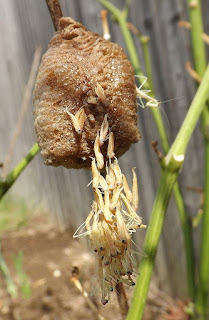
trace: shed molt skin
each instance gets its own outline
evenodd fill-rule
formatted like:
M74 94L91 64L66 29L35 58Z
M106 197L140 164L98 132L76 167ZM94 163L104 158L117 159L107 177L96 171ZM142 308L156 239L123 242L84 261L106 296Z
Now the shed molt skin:
M102 38L97 34L89 31L81 24L70 18L61 18L59 30L54 35L49 44L48 50L43 56L37 77L33 96L35 125L38 141L45 164L57 166L61 165L70 168L91 168L91 159L94 155L94 142L99 131L105 115L108 119L109 127L115 138L114 144L115 156L119 157L128 150L131 144L136 142L141 138L137 125L137 96L133 68L122 48L118 45ZM101 148L101 153L106 156L107 144L105 140ZM78 115L82 109L82 118ZM82 122L81 128L77 125Z

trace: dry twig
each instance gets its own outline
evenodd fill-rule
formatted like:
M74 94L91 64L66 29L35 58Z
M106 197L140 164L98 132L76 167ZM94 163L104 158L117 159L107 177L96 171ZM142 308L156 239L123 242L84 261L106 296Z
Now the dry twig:
M192 78L198 82L199 84L201 81L201 79L197 72L193 69L190 62L187 62L185 65L186 70Z
M136 28L133 23L128 22L127 25L130 31L131 30L135 35L139 36L143 35L142 34L139 29Z
M83 288L79 280L79 268L77 267L73 267L71 280L75 286L84 297L85 298L88 305L92 311L96 314L98 319L101 320L108 320L102 316L99 312L97 308L91 300L88 295L88 294Z
M107 12L108 14L107 10L102 10L101 13L100 17L101 17L103 32L103 38L107 40L110 40L111 36L110 34L108 22L107 17Z
M156 141L152 141L152 146L154 150L157 155L157 156L160 161L164 158L162 153L161 153L157 147L158 143L158 141L154 140Z
M59 23L60 17L61 19L63 15L62 12L60 5L59 0L46 0L46 3L48 7L51 17L54 27L54 28L56 31L59 30Z
M182 28L189 29L187 30L191 29L191 23L189 21L181 20L178 22L178 26Z

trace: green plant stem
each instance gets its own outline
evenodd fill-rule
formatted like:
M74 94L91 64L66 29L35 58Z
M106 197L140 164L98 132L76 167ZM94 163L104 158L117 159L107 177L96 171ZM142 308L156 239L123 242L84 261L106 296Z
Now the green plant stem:
M127 19L129 11L129 10L132 0L125 0L125 3L123 11L124 17L126 19Z
M30 281L27 275L24 271L23 256L23 252L21 251L20 250L14 260L14 264L18 277L19 286L23 297L27 299L27 298L31 297L31 290Z
M195 277L194 256L194 248L192 234L193 229L192 226L192 222L189 218L185 208L178 182L176 182L173 188L173 192L175 200L178 210L180 222L183 234L184 239L185 253L186 262L187 278L187 284L189 297L194 301L195 295L196 286L195 283Z
M143 257L140 266L140 275L138 278L131 306L127 318L129 320L135 319L140 320L142 319L145 304L152 273L156 253L162 229L166 211L174 184L175 183L184 160L184 155L190 138L201 113L208 96L209 88L209 65L197 92L180 130L181 134L177 136L172 146L169 151L169 157L166 156L165 167L162 171L160 182L153 208L145 240L144 251L147 255L147 258ZM181 143L182 135L187 137L184 144ZM176 156L180 154L180 158Z
M7 286L7 290L11 297L16 297L17 295L17 290L15 284L13 282L12 278L11 278L9 270L5 261L3 257L1 251L1 247L0 249L0 269L5 279Z
M140 36L140 41L142 45L145 64L149 87L151 91L150 95L154 98L155 96L155 92L153 82L153 78L152 74L150 56L148 44L149 38L144 36ZM165 129L162 118L161 114L158 108L151 108L151 111L158 130L158 131L164 152L167 153L169 149L169 144Z
M195 291L195 283L194 260L194 253L193 246L192 231L191 224L188 218L183 201L178 182L176 182L173 191L179 214L184 240L186 259L187 273L188 293L190 298L194 301ZM108 7L108 1L104 0L97 0L110 11L118 22L121 28L124 38L129 54L130 58L135 69L136 74L141 77L142 77L140 82L142 82L144 78L144 74L141 72L141 68L139 63L138 56L136 50L130 31L127 26L126 16L123 16L121 12L114 6ZM154 99L154 87L152 79L152 74L150 57L148 44L149 42L149 37L141 35L138 36L142 46L146 70L148 81L145 85L145 89L151 90L150 94ZM164 153L167 153L169 149L169 144L162 118L161 114L158 108L151 108L151 111L158 130Z
M161 176L160 182L157 193L147 231L143 250L146 254L148 258L142 258L140 265L140 276L138 277L134 293L128 315L126 319L129 320L135 319L139 320L142 319L144 308L146 301L154 263L158 245L160 238L167 208L172 191L173 186L176 180L178 174L176 173L163 170Z
M198 319L203 320L207 318L208 303L209 287L209 253L209 234L208 230L209 216L209 201L208 197L209 191L209 108L206 102L202 115L201 119L202 129L204 140L205 154L204 159L205 163L204 174L204 185L205 199L204 203L202 224L201 241L200 257L199 272L199 284L197 290L195 308L198 315ZM206 68L206 56L205 47L201 36L203 32L203 25L201 7L201 0L196 0L196 7L192 6L193 1L188 0L188 4L190 20L191 24L191 33L193 53L195 69L199 76L202 77Z
M200 77L202 77L203 76L207 65L206 60L206 56L204 43L201 36L203 32L203 25L201 9L201 2L202 1L198 0L195 1L197 5L198 6L194 7L191 5L195 2L192 0L188 0L188 4L189 14L191 25L191 33L192 43L193 53L195 68Z
M209 229L208 231L209 225L209 214L205 214L209 212L209 182L208 184L209 176L209 143L206 143L205 146L205 182L204 189L205 195L202 225L201 249L200 255L199 276L199 285L197 293L196 306L196 311L199 319L203 320L208 319L208 297L209 277L208 273L209 273L209 236L208 237Z
M178 182L176 182L173 189L174 196L178 211L182 230L184 239L185 252L186 260L187 278L188 292L190 298L194 301L195 293L195 281L194 258L194 253L192 233L192 225L185 208L183 200ZM140 41L142 45L145 62L146 69L149 82L153 94L154 96L154 86L153 86L151 65L150 56L148 45L148 37L140 36ZM168 140L164 129L161 132L161 128L165 128L162 122L161 124L162 118L160 114L159 116L159 111L156 107L151 109L155 122L159 124L158 129L160 136L162 139L162 143L164 152L167 153L169 149Z
M29 152L18 164L13 170L9 173L4 181L0 181L0 199L2 198L5 193L6 193L16 180L21 173L29 163L35 156L39 151L39 147L37 143L36 142L32 148L31 148Z
M142 72L135 46L131 33L127 26L127 21L125 20L123 15L120 15L117 19L118 22L122 33L128 50L130 58L131 61L135 70L136 74L144 80L143 78L145 77L143 72ZM144 85L144 88L147 89L149 88L149 85L147 81Z
M111 13L112 13L112 14L115 19L119 19L118 18L122 13L117 7L107 0L96 0L99 2Z

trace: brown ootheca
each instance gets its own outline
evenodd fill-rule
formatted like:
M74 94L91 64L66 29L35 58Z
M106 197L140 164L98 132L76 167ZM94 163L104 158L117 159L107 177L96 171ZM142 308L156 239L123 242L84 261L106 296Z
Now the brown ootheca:
M136 143L140 139L140 135L137 125L137 113L136 90L133 68L122 48L118 45L102 38L98 34L88 31L84 26L70 18L60 18L60 27L51 40L47 51L43 56L37 77L34 92L34 111L35 125L38 141L45 164L57 166L62 165L69 168L91 168L91 159L94 155L94 143L97 135L104 136L100 144L101 151L105 156L107 149L106 134L99 131L105 116L108 120L109 130L114 133L115 143L114 150L117 158L127 151L132 143Z

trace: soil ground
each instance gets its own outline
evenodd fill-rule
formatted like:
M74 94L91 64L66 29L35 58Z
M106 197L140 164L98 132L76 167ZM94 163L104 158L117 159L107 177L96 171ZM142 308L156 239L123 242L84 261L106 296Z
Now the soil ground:
M56 229L45 215L35 215L31 216L26 224L17 231L3 232L1 235L1 250L14 282L18 288L18 296L12 299L8 293L5 279L0 272L0 320L78 320L111 319L121 319L120 311L115 294L113 293L110 301L107 305L103 306L100 301L100 292L98 282L96 275L96 264L94 255L92 254L85 243L74 239L69 231ZM144 317L144 320L161 320L165 319L176 320L184 320L188 319L184 312L182 314L182 308L175 304L172 299L168 298L156 288L150 291L148 303ZM14 258L21 251L23 254L23 259L22 270L29 280L31 291L28 298L24 298L20 288L21 277L19 277L15 268ZM71 280L71 271L74 266L78 267L80 271L80 281L83 287L89 294L90 299L95 305L102 318L90 308L84 296L80 293ZM134 289L126 288L126 292L129 302ZM176 314L173 310L177 310Z

